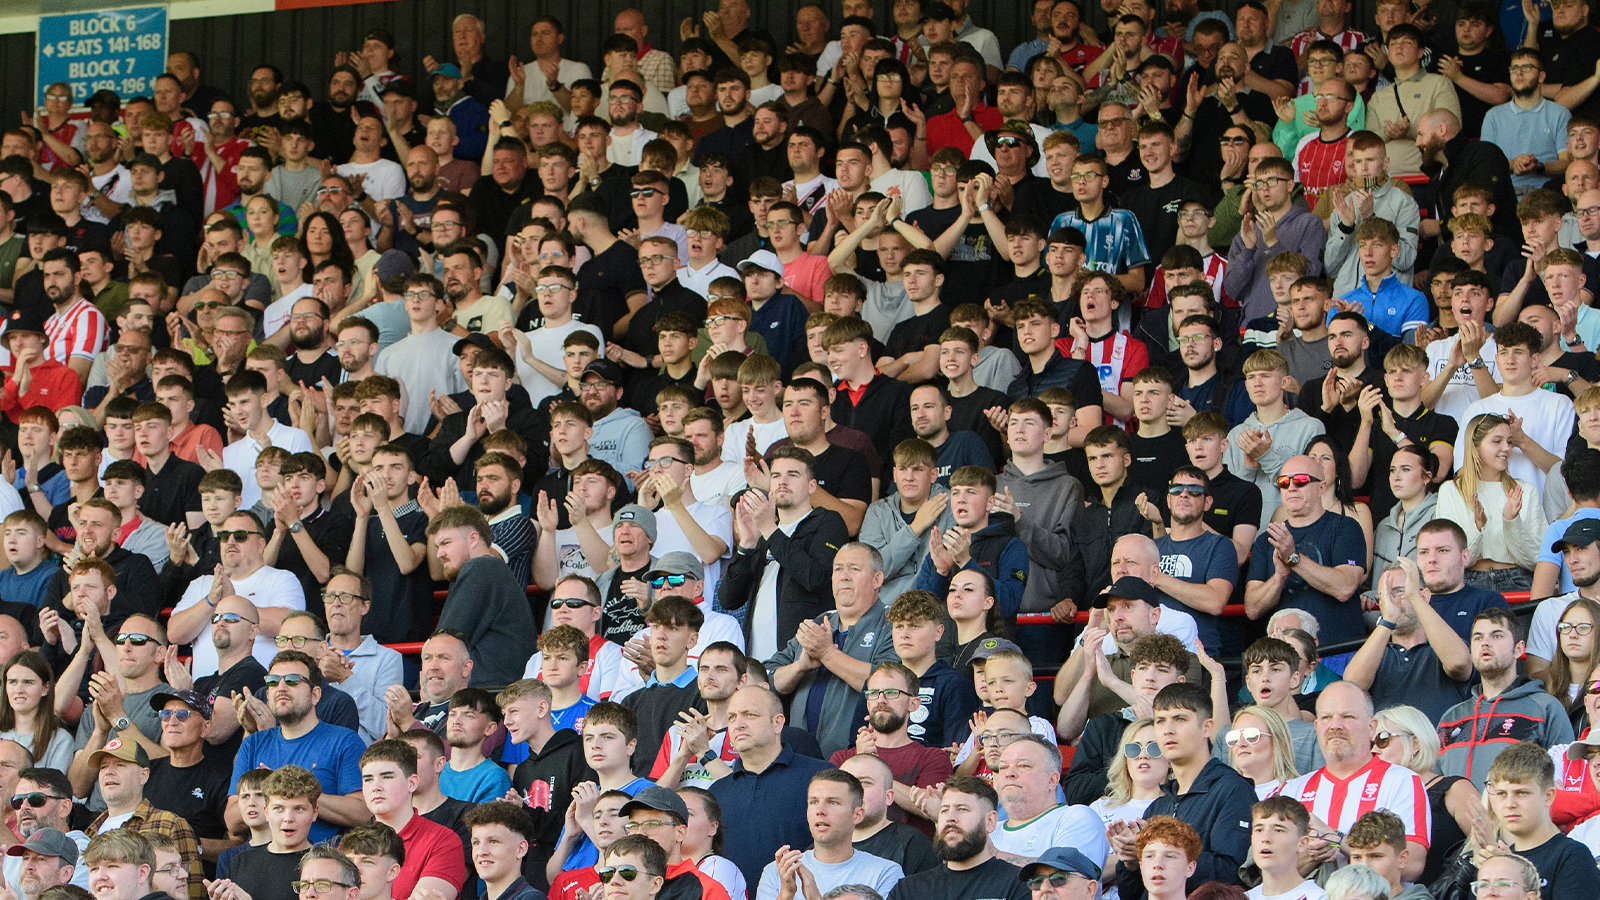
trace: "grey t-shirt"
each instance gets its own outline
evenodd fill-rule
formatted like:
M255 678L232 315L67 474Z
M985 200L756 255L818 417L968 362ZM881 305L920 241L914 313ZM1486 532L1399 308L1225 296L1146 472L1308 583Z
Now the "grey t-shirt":
M849 860L834 865L817 861L813 850L805 850L801 860L815 878L818 892L825 893L840 885L863 884L873 887L884 897L904 876L898 864L859 850L855 851ZM781 888L775 862L769 862L763 869L755 900L776 900Z
M135 727L153 743L159 743L161 732L159 713L151 708L150 700L156 693L173 690L168 684L162 683L145 691L125 695L123 708L131 723ZM77 729L75 749L80 750L87 746L93 733L93 712L86 709ZM107 807L96 783L86 804L90 811L98 813ZM112 737L117 735L113 730Z

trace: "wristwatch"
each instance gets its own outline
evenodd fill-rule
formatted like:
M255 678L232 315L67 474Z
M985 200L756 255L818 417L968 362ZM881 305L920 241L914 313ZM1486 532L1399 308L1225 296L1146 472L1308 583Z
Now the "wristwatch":
M130 719L126 716L121 716L112 723L113 729L119 732L127 730L130 725Z
M719 753L714 749L709 749L705 753L699 756L697 760L700 765L704 766L708 764L719 757Z
M1381 617L1376 622L1377 626L1391 630L1395 630L1397 627L1397 623Z
M303 520L297 520L288 526L288 531L292 534L300 534L304 529L304 525Z
M1285 563L1289 568L1293 568L1298 565L1301 560L1301 555L1297 552L1293 552L1286 558Z
M1466 364L1466 368L1470 370L1484 369L1487 364L1480 356L1471 361Z

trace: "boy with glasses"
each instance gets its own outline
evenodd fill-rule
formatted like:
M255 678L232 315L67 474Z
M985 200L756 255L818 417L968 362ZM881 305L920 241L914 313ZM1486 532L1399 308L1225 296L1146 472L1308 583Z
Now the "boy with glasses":
M516 356L518 381L529 390L529 400L537 406L546 398L554 395L571 380L565 366L565 340L575 332L582 331L592 334L599 346L604 348L604 335L596 325L578 321L572 310L577 282L573 270L559 266L545 266L538 271L535 289L537 317L526 323L529 330L523 331L521 317L517 324L503 323L499 332L501 345Z
M1142 228L1133 211L1112 208L1106 194L1111 182L1106 160L1097 156L1082 156L1073 163L1071 181L1078 209L1058 215L1050 225L1051 234L1060 229L1073 228L1083 233L1089 250L1086 263L1090 268L1115 274L1119 282L1129 291L1144 290L1144 268L1150 261ZM1125 111L1124 107L1106 107ZM1102 109L1102 116L1109 114Z
M1288 251L1298 252L1309 261L1307 275L1321 275L1322 248L1326 241L1326 229L1321 220L1292 200L1295 170L1287 160L1274 157L1261 160L1256 166L1248 195L1251 205L1251 215L1243 219L1228 253L1230 266L1223 284L1227 294L1241 302L1245 321L1272 313L1272 292L1266 266L1271 258Z

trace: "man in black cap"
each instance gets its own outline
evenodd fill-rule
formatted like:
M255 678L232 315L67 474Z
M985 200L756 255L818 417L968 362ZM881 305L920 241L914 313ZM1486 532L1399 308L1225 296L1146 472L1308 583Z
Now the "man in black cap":
M643 789L621 807L620 814L625 820L624 829L629 834L640 834L656 842L666 852L667 862L664 883L655 900L727 900L727 890L714 878L698 869L694 861L685 859L681 850L689 815L685 801L674 791L655 784Z
M1567 607L1579 597L1600 601L1600 544L1600 519L1585 518L1573 521L1559 539L1552 543L1550 551L1560 556L1563 567L1571 577L1574 587L1572 591L1543 600L1538 606L1528 627L1527 638L1527 655L1541 662L1553 659L1557 641L1557 626Z
M1101 875L1101 866L1076 849L1068 847L1055 847L1046 851L1034 862L1023 867L1019 878L1028 885L1033 900L1094 900L1098 892Z
M25 842L10 846L6 852L6 869L16 868L16 879L7 878L8 886L12 885L16 895L24 900L34 900L46 889L59 885L73 883L80 887L86 886L88 872L86 867L77 866L80 848L75 840L54 827L41 827L29 834ZM89 840L84 838L84 846Z
M175 690L156 693L150 699L150 707L160 715L161 729L160 745L170 753L167 757L152 760L144 792L156 808L172 812L190 823L203 850L214 856L232 845L224 819L232 772L231 760L221 756L207 756L203 753L211 728L212 705L207 697L193 690Z
M587 365L581 377L581 401L594 417L593 434L589 441L589 451L592 456L607 462L620 473L636 473L648 455L652 434L649 426L636 410L619 406L626 378L623 367L607 359L596 359Z
M12 365L5 373L3 390L0 390L0 409L15 421L22 411L34 406L43 405L54 411L78 403L82 393L82 384L76 371L46 356L47 338L42 313L35 308L15 310L5 321L0 341L11 356Z
M46 294L42 272L38 263L49 251L66 245L67 228L65 222L47 207L27 217L25 224L27 258L33 261L31 268L16 278L11 297L11 308L37 310L44 317L54 312L51 301ZM20 206L16 208L19 227L24 226ZM0 184L4 184L5 172L0 169Z
M1064 707L1085 666L1096 665L1092 652L1104 653L1116 677L1128 681L1132 672L1131 650L1141 637L1158 632L1173 635L1190 647L1198 634L1193 617L1184 611L1160 605L1160 594L1148 581L1159 568L1159 553L1153 540L1143 535L1127 535L1112 548L1114 584L1093 599L1086 630L1059 674L1054 696L1056 704ZM1125 700L1096 680L1090 690L1087 709L1082 712L1091 718L1124 708ZM1185 672L1186 679L1198 683L1203 673L1196 660Z

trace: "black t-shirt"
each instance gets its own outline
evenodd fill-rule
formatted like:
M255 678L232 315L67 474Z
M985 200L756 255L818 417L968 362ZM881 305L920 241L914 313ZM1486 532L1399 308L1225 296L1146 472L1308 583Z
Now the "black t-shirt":
M675 279L654 292L651 300L635 312L624 339L625 347L644 356L648 359L658 352L658 341L653 328L662 316L669 312L681 312L687 314L698 326L706 317L707 300Z
M1548 841L1534 848L1517 851L1534 864L1539 874L1541 900L1594 900L1600 896L1600 881L1595 878L1595 862L1592 852L1583 844L1563 834L1557 834Z
M1578 377L1593 383L1600 377L1600 360L1592 354L1581 354L1569 351L1562 354L1551 366L1565 368L1577 373ZM1571 390L1564 384L1557 382L1555 386L1555 391L1575 400Z
M631 579L642 580L649 566L630 571L618 570L612 580L607 594L603 600L603 616L599 634L616 644L624 644L646 626L643 613L634 598L623 594L621 589L624 583Z
M109 246L111 232L105 224L81 218L76 224L68 226L66 246L76 252L98 246Z
M950 325L950 307L940 303L927 312L897 323L892 329L886 348L889 355L898 358L914 352L921 351L929 345L939 343L939 337Z
M1128 435L1133 449L1128 479L1139 484L1145 485L1161 497L1157 500L1164 508L1164 494L1165 486L1176 469L1190 464L1185 441L1179 428L1170 428L1166 434L1151 438L1142 437L1135 432Z
M290 885L293 878L287 877L287 873L298 872L300 859L304 851L297 851L290 853L273 853L267 844L242 852L232 860L228 872L228 878L245 890L253 900L298 900L298 895Z
M891 821L882 829L870 837L853 843L854 847L858 850L893 862L900 866L904 873L912 875L942 866L935 853L930 840L914 827L903 823Z
M1558 37L1551 22L1545 22L1539 29L1538 48L1546 73L1546 84L1568 86L1577 84L1593 76L1600 58L1600 31L1592 23L1565 37ZM1572 116L1593 120L1600 115L1600 91L1596 91L1571 112Z
M1130 188L1122 193L1122 206L1133 212L1140 223L1149 259L1158 262L1175 243L1178 236L1178 213L1184 201L1199 200L1210 206L1216 205L1217 193L1198 182L1182 176L1175 176L1171 181L1159 187L1151 186L1148 180L1137 188Z
M223 815L229 794L232 771L230 760L214 757L203 757L197 765L182 768L174 767L167 758L152 759L149 778L145 786L145 795L156 808L171 812L187 820L200 838L223 839L229 836Z
M1010 265L997 254L986 229L981 223L973 223L963 234L948 257L944 284L941 290L942 302L954 305L958 302L955 298L977 298L989 296L994 284L1010 280ZM959 208L935 209L930 205L905 217L931 240L935 240L958 219Z
M519 208L543 196L542 184L535 173L528 171L514 191L507 192L489 175L482 176L473 184L469 200L475 214L479 233L486 234L498 244L503 243L512 214Z
M325 377L330 384L339 384L342 372L336 352L330 350L315 358L311 363L302 362L297 353L288 355L285 361L285 370L290 382L303 386L318 388Z
M1252 525L1259 526L1263 505L1260 489L1253 483L1237 477L1224 468L1221 473L1211 478L1212 507L1202 515L1205 524L1223 536L1232 539L1234 528L1240 525Z
M341 565L348 551L354 522L341 512L325 506L303 521L304 529L314 545L327 556L330 566ZM274 567L291 572L299 580L305 596L305 608L319 617L326 617L321 596L322 584L312 572L303 555L295 535L289 533L284 535ZM267 540L271 540L275 527L275 519L266 523ZM389 546L385 541L382 546L386 552Z
M365 574L371 583L373 601L370 611L363 621L363 628L382 643L423 639L431 630L432 597L431 584L425 566L419 566L408 575L401 573L387 543L379 516L374 513L367 520ZM427 515L413 503L408 503L409 510L397 516L397 522L408 543L426 543Z
M147 479L144 492L139 503L141 514L166 526L184 520L187 512L199 512L201 508L198 486L205 473L201 465L170 455L160 471L147 470Z
M1015 271L1013 267L1013 280L1006 284L995 287L989 294L989 299L999 306L1013 306L1025 299L1049 299L1051 293L1052 279L1048 269L1042 266L1042 262L1040 268L1030 276L1019 278L1015 277ZM1046 219L1046 225L1052 220Z
M866 459L861 453L839 445L830 443L827 450L815 458L815 474L818 485L839 499L871 503L871 481L872 473Z
M213 704L228 703L235 692L247 697L262 689L267 671L253 656L248 655L225 671L196 679L195 690L210 700ZM231 777L231 761L235 756L244 736L237 730L233 736L219 744L208 744L204 749L206 756L229 764Z
M953 870L943 866L903 878L891 891L887 900L972 900L979 897L988 900L1030 900L1031 894L1027 884L1020 879L1021 868L996 857L966 870Z
M1389 468L1397 449L1396 445L1379 426L1371 429L1371 461L1367 483L1369 506L1374 522L1382 521L1389 513L1397 501L1389 485ZM1459 432L1459 426L1455 419L1422 406L1415 415L1409 417L1395 416L1396 427L1427 453L1435 442L1453 446ZM1594 366L1595 361L1591 356L1589 363Z
M1509 55L1505 50L1487 48L1474 55L1455 54L1460 61L1462 75L1487 84L1509 84ZM1458 85L1456 91L1461 109L1462 132L1473 136L1480 134L1485 115L1492 106ZM1431 71L1438 73L1439 56L1435 58Z
M638 265L636 249L618 239L602 252L592 257L580 270L574 311L582 321L590 323L615 323L629 312L626 297L632 293L647 291L647 286Z
M1036 183L1031 183L1031 189L1016 193L1012 206L1012 215L1031 214L1040 217L1047 227L1058 215L1078 209L1078 202L1069 190L1064 192L1056 189L1047 179L1041 179Z
M972 393L962 397L952 397L951 402L952 413L947 425L952 433L959 431L972 431L982 438L997 466L1002 465L1006 457L1004 435L994 427L986 414L987 410L995 407L1008 408L1009 402L1004 394L990 388L979 386ZM948 391L948 381L945 385Z

